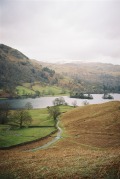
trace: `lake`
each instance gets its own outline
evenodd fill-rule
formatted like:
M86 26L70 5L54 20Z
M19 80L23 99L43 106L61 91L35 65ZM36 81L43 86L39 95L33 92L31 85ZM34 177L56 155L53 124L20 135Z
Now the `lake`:
M53 106L53 100L58 97L54 96L56 97L43 97L32 99L33 98L21 99L6 99L0 100L0 104L6 102L8 102L10 105L12 109L24 108L24 107L27 102L31 102L32 105L34 109L39 108L46 108L48 106ZM97 104L106 102L115 100L120 101L120 94L110 94L115 98L111 100L106 99L102 99L103 94L92 94L92 95L94 99L90 100L86 100L90 103L88 104ZM83 101L85 101L85 99L81 99L71 98L67 96L63 96L63 97L68 104L72 106L72 104L75 100L76 101L78 106L82 106L83 105Z

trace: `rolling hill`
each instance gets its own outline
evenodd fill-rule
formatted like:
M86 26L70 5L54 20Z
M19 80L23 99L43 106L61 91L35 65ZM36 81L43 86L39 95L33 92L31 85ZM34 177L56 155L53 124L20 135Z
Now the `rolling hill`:
M112 93L120 93L120 65L116 65L99 63L82 63L78 62L70 63L59 64L55 63L55 64L46 63L35 60L30 59L23 54L19 51L3 44L0 44L0 92L1 96L5 96L9 95L14 96L15 92L16 86L20 86L24 83L29 83L29 86L31 87L33 83L34 83L38 82L41 86L41 84L45 86L49 85L53 86L54 85L61 88L62 90L62 94L63 94L67 93L65 91L71 92L82 93L105 93L103 92ZM31 90L30 88L28 89Z
M39 150L35 152L25 151L25 149L30 149L39 146L44 143L44 144L50 140L55 136L51 134L50 138L29 145L23 146L9 150L5 151L0 151L1 162L0 167L1 179L3 175L4 176L8 176L12 178L27 178L36 178L34 179L43 178L62 178L66 179L68 178L91 179L109 179L107 178L115 179L119 179L120 173L120 114L120 102L115 101L102 104L94 105L90 105L76 108L61 115L60 124L62 126L63 132L62 138L56 143L50 147L43 150Z
M3 44L0 44L0 89L4 89L5 92L10 94L13 95L15 87L24 83L32 83L36 81L46 84L54 83L55 75L55 71L48 68L43 67L35 61L31 60L19 51Z
M103 63L88 63L76 62L60 64L55 63L57 64L44 63L40 62L43 66L47 66L63 76L63 80L65 78L67 79L67 81L66 85L72 90L76 90L87 93L89 92L92 93L103 93L105 89L108 92L115 92L120 93L120 65L107 64ZM64 85L64 81L62 80L59 80L60 85Z
M89 145L93 147L97 147L106 148L111 147L115 148L119 146L120 146L120 102L114 101L116 102L111 102L103 104L90 105L80 108L79 107L75 109L75 110L65 114L62 120L64 124L64 127L67 128L68 134L75 138L76 142L80 142L82 144Z

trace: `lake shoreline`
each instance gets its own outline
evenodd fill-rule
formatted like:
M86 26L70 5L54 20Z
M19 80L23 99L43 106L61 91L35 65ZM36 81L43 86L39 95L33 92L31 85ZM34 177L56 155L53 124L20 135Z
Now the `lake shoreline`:
M48 97L61 97L62 95L62 97L66 96L71 98L75 98L75 97L70 97L70 95L62 94L60 95L49 95L34 97L21 96L19 97L0 97L0 100L8 100L21 99L34 99ZM89 93L92 95L96 95L94 94L101 95L105 95L102 93ZM116 94L120 95L120 93L108 93L112 95ZM84 98L76 98L77 99L86 99ZM85 96L87 93L84 93ZM90 99L92 100L91 97ZM88 100L89 100L89 99L88 98Z
M53 106L53 102L55 99L61 97L59 96L55 96L53 97L46 97L32 98L16 99L17 98L9 99L0 99L0 104L5 103L6 103L6 102L10 104L10 108L13 109L21 109L25 108L26 103L30 102L32 105L34 110L35 109L45 108L49 106ZM120 94L118 93L111 94L113 93L110 94L115 98L113 99L104 99L102 98L103 94L91 94L93 97L93 99L85 99L71 98L68 96L60 96L63 97L65 101L69 106L73 106L73 102L76 101L76 105L78 106L82 106L84 101L88 101L89 104L98 104L107 102L112 101L120 101Z

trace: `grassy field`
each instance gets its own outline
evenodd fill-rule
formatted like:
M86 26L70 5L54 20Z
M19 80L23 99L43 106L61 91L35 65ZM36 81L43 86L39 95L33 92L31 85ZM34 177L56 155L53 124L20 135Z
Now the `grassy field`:
M35 91L39 91L41 96L58 96L62 94L62 95L66 95L70 93L69 92L68 90L63 90L63 88L55 86L44 86L39 83L36 83L31 86L30 87L30 83L24 83L23 86L17 86L16 89L18 94L21 95L31 94L35 94Z
M10 146L26 142L38 139L39 138L43 137L49 134L55 130L55 128L53 127L35 128L37 127L33 128L24 128L20 129L8 130L8 126L4 127L4 132L1 131L1 125L0 127L0 136L3 136L1 137L0 138L0 146L5 147L3 146L7 147L5 146Z
M30 94L34 94L36 93L32 90L26 87L22 86L18 86L16 87L17 93L17 94L21 96L22 95Z
M120 173L120 122L120 102L111 102L97 105L90 105L82 107L78 107L74 109L70 109L70 111L62 114L60 121L61 126L63 126L64 132L62 138L56 143L50 147L46 149L34 152L27 151L23 152L23 147L18 148L5 151L0 151L0 156L1 160L0 167L1 178L11 176L12 179L17 178L27 178L25 179L32 178L36 179L45 178L63 178L68 179L68 178L91 179L119 179ZM26 147L30 149L41 145L41 142L39 142ZM50 141L52 137L51 135Z
M9 146L15 145L21 143L28 141L36 140L37 139L45 136L56 130L54 126L54 120L49 118L49 116L47 110L48 109L36 109L34 110L29 110L29 112L32 118L32 122L30 126L32 126L32 128L21 128L23 129L15 128L10 128L10 125L0 125L0 147Z
M55 123L53 119L48 117L50 116L49 115L47 109L32 109L34 110L29 110L29 112L32 118L32 122L30 126L33 128L21 128L23 129L15 128L11 128L11 126L9 125L0 125L0 147L12 146L13 145L19 144L24 142L29 141L35 140L45 136L56 130L55 126L54 128ZM69 110L73 107L67 106L61 106L60 109L61 112L64 112Z

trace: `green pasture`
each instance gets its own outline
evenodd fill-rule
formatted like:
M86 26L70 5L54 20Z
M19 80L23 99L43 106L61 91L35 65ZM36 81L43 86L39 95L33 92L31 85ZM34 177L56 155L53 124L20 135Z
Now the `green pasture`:
M30 94L34 94L36 93L32 90L26 87L22 86L17 86L16 89L18 95L25 95Z
M61 105L60 108L61 113L64 113L73 109L74 107L73 106L65 105Z
M32 120L31 126L54 126L54 124L55 124L53 119L48 117L50 116L49 115L47 109L46 108L44 109L37 109L29 110L31 116L33 121Z
M6 147L22 143L35 140L46 136L57 129L54 127L55 123L53 119L54 118L50 118L48 112L47 108L43 109L35 109L29 110L29 112L32 118L32 122L30 126L31 127L24 127L20 129L21 128L11 126L10 123L7 125L0 125L0 147ZM65 112L72 109L74 107L68 106L60 106L60 109L61 113Z
M29 83L24 83L23 86L17 86L16 89L17 94L20 95L33 94L31 95L35 94L35 91L39 91L40 92L40 96L55 96L64 95L68 95L69 93L69 91L57 86L49 86L51 85L46 86L42 85L39 83L35 83L32 85Z
M11 125L0 125L0 147L3 147L15 145L21 143L38 139L47 135L56 130L56 128L54 126L54 120L51 118L49 118L49 113L48 115L47 109L36 109L34 110L29 110L30 114L32 118L32 122L30 126L31 127L25 128L25 127L21 129L16 127L11 127Z
M55 130L55 128L53 127L41 127L29 128L15 129L9 130L11 129L7 126L4 126L4 129L3 126L0 126L0 147L16 145L17 144L23 143L29 141L35 140L39 138L43 137L49 134Z
M38 91L42 94L40 95L46 95L51 96L64 94L64 92L62 88L61 87L53 86L40 86L39 84L35 84L37 85L32 86L32 88L34 91ZM67 90L66 93L68 92Z

